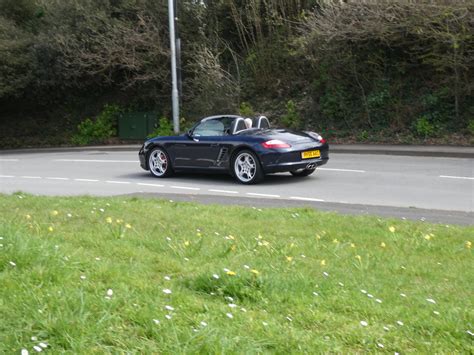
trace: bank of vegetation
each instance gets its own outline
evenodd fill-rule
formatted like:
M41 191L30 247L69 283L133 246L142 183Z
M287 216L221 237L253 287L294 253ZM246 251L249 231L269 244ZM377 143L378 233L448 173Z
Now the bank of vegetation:
M189 123L204 115L218 113L262 113L285 126L319 130L333 140L395 142L401 143L434 142L472 144L474 132L473 62L474 54L474 6L471 1L449 0L369 0L365 1L281 0L234 0L204 1L178 0L178 27L181 40L182 115ZM0 145L8 147L19 145L66 144L77 141L78 125L87 118L103 117L113 107L125 111L154 111L161 117L170 117L170 64L167 1L135 0L82 1L64 0L0 0ZM99 137L92 124L92 141L106 141L116 134L114 117L105 137Z

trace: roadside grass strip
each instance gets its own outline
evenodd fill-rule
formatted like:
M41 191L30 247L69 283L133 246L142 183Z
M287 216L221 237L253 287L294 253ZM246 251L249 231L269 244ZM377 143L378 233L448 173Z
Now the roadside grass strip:
M323 352L356 353L381 351L404 353L474 353L474 291L473 254L474 228L323 213L310 208L286 209L268 209L207 205L140 198L40 197L19 193L0 197L0 353L41 352L82 354L97 353L308 353Z

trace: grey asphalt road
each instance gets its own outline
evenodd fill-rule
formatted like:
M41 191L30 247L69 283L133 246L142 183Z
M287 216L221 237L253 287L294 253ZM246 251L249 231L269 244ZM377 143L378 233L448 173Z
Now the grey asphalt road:
M20 191L44 195L144 195L206 202L250 204L256 206L293 206L308 205L325 210L333 210L345 213L366 213L400 218L421 219L443 223L474 224L474 159L462 158L405 156L361 154L331 154L329 163L312 176L305 178L295 178L288 174L269 175L262 184L249 186L239 185L228 175L201 175L181 174L165 179L156 179L139 167L136 151L101 150L82 151L3 152L0 156L0 192L9 193Z

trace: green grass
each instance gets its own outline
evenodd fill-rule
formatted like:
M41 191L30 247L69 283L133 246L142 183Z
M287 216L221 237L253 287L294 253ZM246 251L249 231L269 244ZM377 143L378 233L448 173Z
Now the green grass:
M92 353L210 353L377 352L474 352L473 337L466 332L474 330L474 274L473 251L467 246L474 241L474 228L338 215L306 209L265 209L213 206L145 199L73 197L55 198L16 194L0 197L0 353L18 353L23 348L30 350L41 341L49 345L45 352ZM109 288L114 294L106 299Z

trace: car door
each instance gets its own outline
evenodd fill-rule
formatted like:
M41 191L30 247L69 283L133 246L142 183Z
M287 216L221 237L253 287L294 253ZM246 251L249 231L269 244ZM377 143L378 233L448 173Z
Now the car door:
M215 166L218 156L224 133L224 125L217 119L203 121L190 132L187 136L188 139L179 143L175 147L175 155L174 166L182 168L210 168Z

